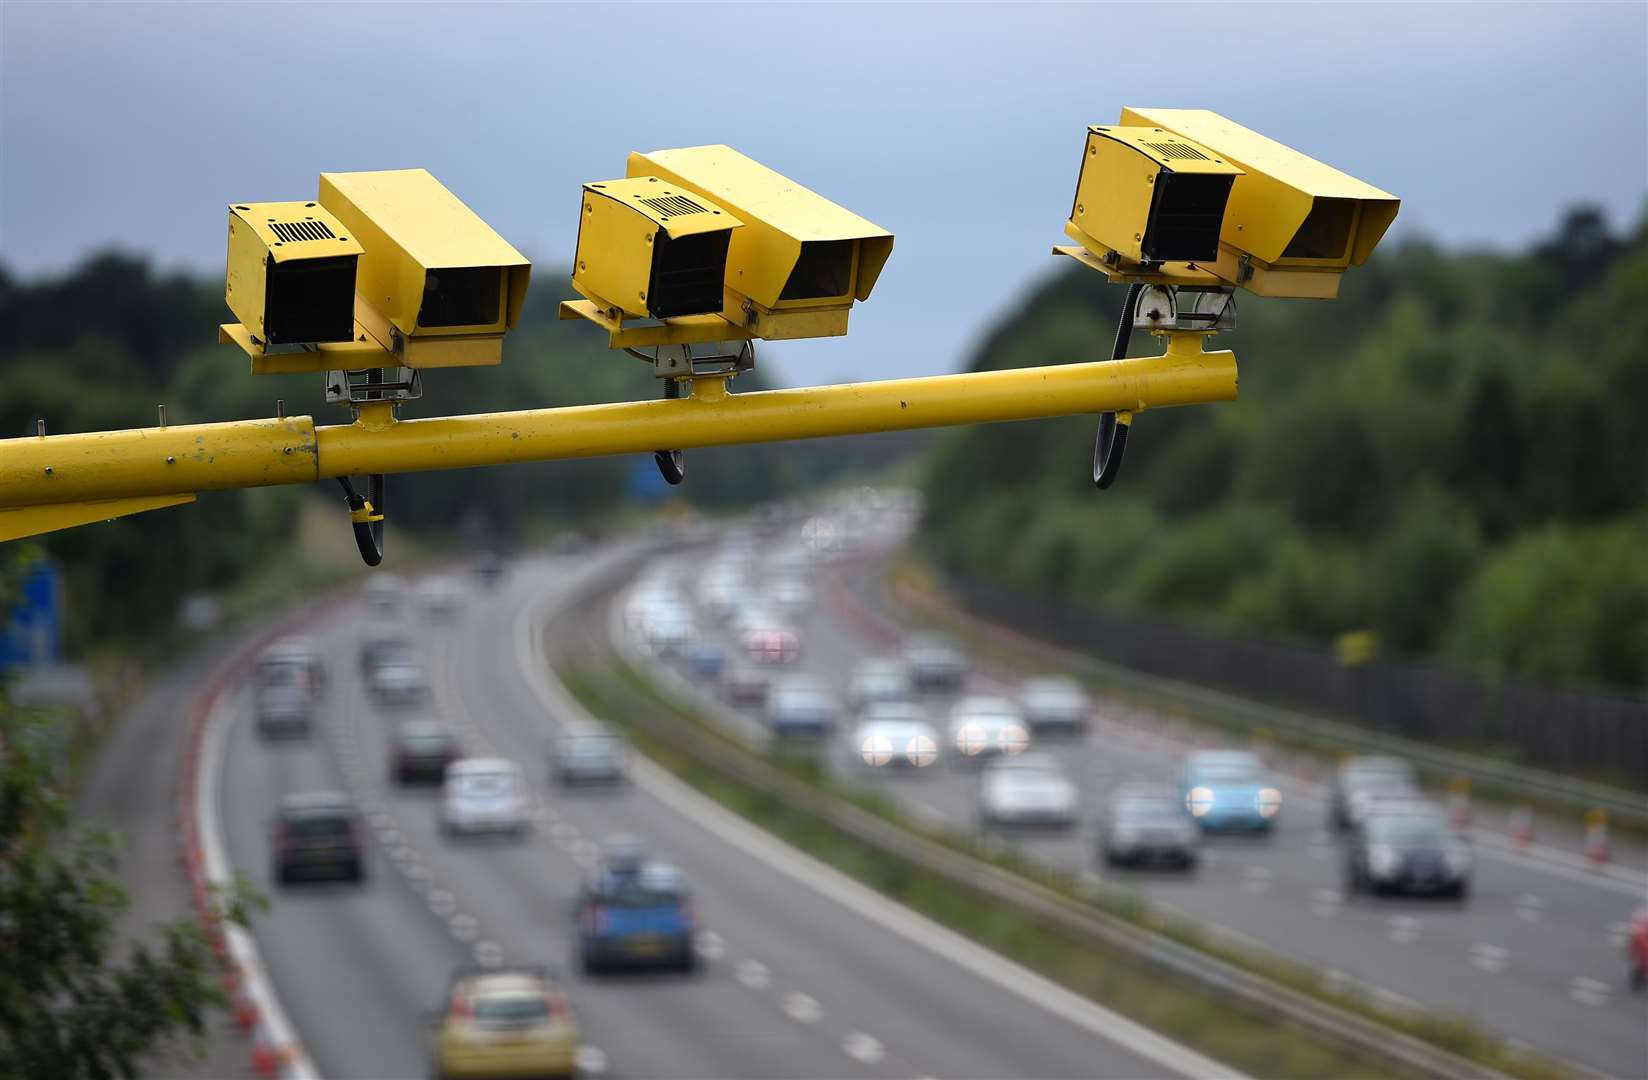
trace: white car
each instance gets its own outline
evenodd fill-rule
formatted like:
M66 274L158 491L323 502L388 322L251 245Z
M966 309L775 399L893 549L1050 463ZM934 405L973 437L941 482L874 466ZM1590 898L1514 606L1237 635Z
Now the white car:
M933 764L940 754L937 734L920 706L907 702L884 702L871 707L856 726L852 738L854 755L865 767L881 769L924 768Z
M1013 756L1023 753L1028 747L1030 739L1028 727L1021 712L1014 703L1004 698L977 695L963 698L952 708L948 730L949 746L958 762L979 761L997 756Z
M908 701L913 693L907 668L897 661L872 659L862 662L856 667L849 683L848 694L848 706L856 712L863 712L875 705Z
M417 588L417 597L419 605L427 617L436 622L450 622L461 613L463 605L462 595L455 583L448 577L432 577L421 582Z
M766 593L769 600L782 610L793 615L804 615L812 609L815 599L813 587L803 578L792 576L786 576L775 579L768 587Z
M499 758L466 758L450 763L445 773L440 818L442 832L449 836L490 832L500 832L519 835L527 828L526 784L520 767L510 760Z
M997 757L986 765L981 776L978 800L978 815L981 826L1043 826L1063 828L1076 824L1079 812L1078 792L1057 759L1045 753L1026 753L1021 755Z
M388 619L397 618L402 611L406 589L405 581L397 575L386 573L378 573L369 577L363 590L366 607L369 614L376 618Z
M424 701L430 691L422 665L408 660L394 660L373 668L368 677L368 690L376 705L387 708L404 708L416 706Z
M1076 735L1086 730L1091 709L1090 699L1080 683L1072 678L1061 676L1043 676L1027 680L1020 689L1018 700L1030 729L1037 734L1054 730Z
M642 633L648 649L656 656L677 656L684 655L692 643L695 633L695 626L690 611L682 607L670 605L658 607L648 613L642 625Z

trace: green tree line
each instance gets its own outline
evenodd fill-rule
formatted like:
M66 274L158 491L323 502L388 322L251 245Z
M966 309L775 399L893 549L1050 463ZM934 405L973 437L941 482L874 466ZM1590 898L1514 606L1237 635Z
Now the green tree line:
M1249 632L1323 640L1351 630L1372 629L1386 652L1441 658L1485 671L1641 689L1648 685L1648 322L1648 222L1622 237L1594 209L1572 210L1548 238L1519 253L1450 252L1418 240L1391 245L1348 275L1335 302L1239 299L1238 330L1217 342L1236 351L1241 369L1241 400L1235 404L1144 413L1135 424L1117 487L1099 494L1088 482L1094 420L1002 425L947 432L935 442L926 471L924 542L944 566L1029 591ZM1040 284L984 338L968 366L980 370L1107 357L1124 291L1073 265ZM1136 332L1130 354L1146 355L1160 343Z

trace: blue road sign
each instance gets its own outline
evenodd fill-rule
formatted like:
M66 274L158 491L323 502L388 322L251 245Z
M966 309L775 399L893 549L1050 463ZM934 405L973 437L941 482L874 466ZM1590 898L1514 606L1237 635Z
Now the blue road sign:
M63 592L59 568L50 561L42 560L33 565L23 583L20 595L0 628L0 670L23 666L53 664L61 659L63 612Z

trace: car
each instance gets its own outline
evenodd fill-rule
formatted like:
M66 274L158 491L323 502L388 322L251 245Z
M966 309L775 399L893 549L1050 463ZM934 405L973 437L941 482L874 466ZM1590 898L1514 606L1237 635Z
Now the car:
M726 666L727 657L725 648L718 643L705 641L694 644L688 651L686 657L686 667L689 675L694 679L702 681L712 681L720 678Z
M1472 872L1472 858L1468 844L1448 827L1441 814L1434 812L1419 813L1382 811L1369 814L1352 832L1345 853L1345 887L1347 894L1370 893L1438 894L1463 899L1469 895Z
M1413 766L1403 758L1384 756L1356 756L1343 761L1335 771L1330 787L1328 821L1330 828L1342 831L1356 827L1374 802L1394 798L1421 798Z
M1207 750L1189 754L1180 770L1178 788L1182 802L1203 832L1236 832L1267 833L1275 827L1283 799L1257 755L1247 751Z
M1022 753L1030 745L1028 728L1016 704L1005 698L983 695L972 695L961 699L951 708L947 744L956 763L976 763L1000 755L1012 756Z
M311 730L315 707L313 697L309 691L296 683L261 685L255 691L256 728L259 735L267 739L307 737Z
M360 817L348 796L337 792L313 792L287 795L280 801L273 824L272 848L273 880L281 886L305 879L328 878L361 882L366 878L367 860Z
M463 596L453 579L446 577L439 576L426 579L418 585L416 593L419 606L429 620L439 623L451 622L461 614L463 607Z
M577 1053L581 1040L581 1031L566 996L548 968L539 967L492 967L464 969L453 976L444 1006L435 1015L432 1072L444 1080L486 1080L523 1077L573 1077L578 1074Z
M1126 783L1111 791L1099 824L1099 854L1108 866L1139 866L1152 863L1168 865L1188 870L1194 869L1199 860L1200 832L1174 789L1165 785Z
M922 707L910 702L881 702L870 707L862 716L853 732L852 746L857 759L867 767L899 770L911 768L921 769L933 764L939 756L939 744L937 734Z
M325 688L326 671L319 648L310 638L298 636L289 636L277 640L262 650L257 661L257 686L262 687L280 685L295 685L317 699Z
M740 639L745 654L753 662L766 665L786 665L795 662L800 654L800 639L796 631L787 626L765 626L744 632Z
M770 692L767 706L769 728L774 735L780 737L824 738L829 735L839 712L839 706L835 697L821 681L811 676L793 676L782 680Z
M696 925L683 874L671 865L646 859L608 859L585 885L577 903L577 948L582 969L590 973L614 969L661 968L692 972L697 966L694 944Z
M1046 753L1029 752L1015 756L1001 756L987 763L981 773L978 800L978 817L981 827L1031 827L1068 828L1077 822L1079 815L1079 798L1076 786L1069 778L1058 759Z
M435 721L415 720L402 723L395 732L390 744L389 767L391 781L396 784L443 783L447 766L461 757L461 746L455 734L445 725Z
M861 662L856 666L850 678L848 690L848 704L853 711L861 713L878 704L907 701L912 696L908 669L900 661L883 659L870 659Z
M668 657L683 655L690 646L696 631L692 614L684 604L668 603L658 603L649 607L641 618L641 635L647 647L654 655Z
M1080 735L1087 729L1092 702L1078 680L1063 676L1041 676L1026 680L1019 690L1017 700L1032 733L1037 736L1055 732L1071 735Z
M387 664L410 662L416 660L411 642L397 631L374 631L363 640L359 654L359 665L362 676L369 679L376 668Z
M450 837L482 833L502 833L519 836L527 829L526 786L520 767L510 760L501 758L464 758L449 764L444 775L440 822L442 833Z
M947 637L935 634L922 634L913 637L904 645L903 654L914 688L919 691L941 691L959 688L965 680L968 670L968 662L960 647Z
M796 616L803 615L812 609L815 601L813 586L803 577L785 574L771 581L766 590L767 598L782 611Z
M1627 923L1625 946L1627 965L1631 989L1639 992L1648 988L1648 905L1637 909Z
M770 692L770 677L764 670L745 664L729 666L722 679L722 692L728 703L737 706L759 706L765 703Z
M620 783L624 778L624 740L617 735L596 730L566 735L557 740L552 769L554 779L561 785L611 785Z
M367 678L367 690L374 703L381 708L410 708L421 704L428 696L429 686L422 664L412 660L400 660L375 666Z
M370 616L379 619L393 619L399 617L403 609L406 591L406 585L403 579L396 575L388 573L377 573L368 578L363 590L363 594L367 611Z

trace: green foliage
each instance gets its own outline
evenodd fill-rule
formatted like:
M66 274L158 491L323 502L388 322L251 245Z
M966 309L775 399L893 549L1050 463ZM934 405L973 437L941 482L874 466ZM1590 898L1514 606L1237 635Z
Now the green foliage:
M1648 507L1648 428L1639 419L1648 379L1648 226L1629 238L1612 235L1596 211L1569 213L1552 237L1525 254L1447 253L1420 241L1394 245L1346 277L1340 298L1331 302L1241 300L1240 329L1226 340L1242 360L1242 404L1144 414L1133 429L1119 486L1100 495L1085 481L1093 421L966 429L937 438L928 460L923 542L944 566L1026 589L1243 630L1328 640L1348 630L1374 629L1387 651L1444 656L1491 671L1648 687L1648 649L1636 581L1646 565L1640 527ZM984 341L970 366L974 371L1107 355L1122 292L1075 267L1046 281ZM1134 355L1155 345L1147 335L1135 335Z
M151 938L128 947L117 939L115 921L128 904L126 894L114 877L116 840L105 833L67 824L64 763L48 721L13 711L0 691L0 956L0 1077L104 1078L137 1076L146 1060L188 1038L199 1039L210 1011L224 1004L213 955L201 929L188 919L158 927ZM244 920L243 901L237 897L228 900L231 917Z

